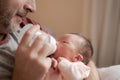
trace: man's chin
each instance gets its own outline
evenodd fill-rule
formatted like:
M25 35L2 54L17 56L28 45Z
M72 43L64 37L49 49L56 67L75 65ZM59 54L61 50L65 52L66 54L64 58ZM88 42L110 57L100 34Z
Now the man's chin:
M16 24L11 27L11 32L15 32L16 31L20 28L20 24Z
M7 29L7 33L11 33L17 31L20 25L21 24L11 24L10 26L9 24L9 29Z
M14 16L16 17L13 17L12 21L11 19L11 26L10 24L11 32L12 32L16 31L16 29L17 31L20 26L21 21L22 23L22 19L18 17Z

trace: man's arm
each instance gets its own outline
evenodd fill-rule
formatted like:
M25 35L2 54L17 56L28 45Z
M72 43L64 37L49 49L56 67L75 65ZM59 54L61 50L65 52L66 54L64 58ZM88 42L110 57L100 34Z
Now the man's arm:
M88 65L91 69L90 74L85 80L100 80L100 78L96 67L94 62L91 60L90 61L88 64Z

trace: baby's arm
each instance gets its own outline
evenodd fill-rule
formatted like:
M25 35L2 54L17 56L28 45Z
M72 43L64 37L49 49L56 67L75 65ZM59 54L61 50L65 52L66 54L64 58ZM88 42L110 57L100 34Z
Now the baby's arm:
M65 80L81 80L87 77L88 77L88 76L90 72L90 68L81 62L71 62L64 58L60 58L60 61L58 65L58 69L59 69L61 74Z

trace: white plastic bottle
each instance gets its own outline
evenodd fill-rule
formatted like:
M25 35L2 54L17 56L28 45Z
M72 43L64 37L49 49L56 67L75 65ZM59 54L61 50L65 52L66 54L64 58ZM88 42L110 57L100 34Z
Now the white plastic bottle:
M56 39L52 36L48 34L48 35L48 39L47 42L48 42L52 45L51 50L51 54L55 52L57 47L56 44ZM21 40L26 31L34 25L32 24L28 24L26 25L21 29L20 36L19 35L20 40ZM47 34L47 33L44 32L40 30L38 30L33 37L30 43L31 44L33 40L34 40L36 36L38 36L42 34Z

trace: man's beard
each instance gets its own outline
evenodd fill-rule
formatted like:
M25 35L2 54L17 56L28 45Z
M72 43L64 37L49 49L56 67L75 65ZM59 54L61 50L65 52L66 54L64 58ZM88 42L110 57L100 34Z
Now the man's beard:
M12 18L12 14L10 12L5 12L5 14L1 15L0 16L0 22L5 28L9 28L8 27L10 24L10 22Z
M0 27L4 30L5 34L6 32L10 32L14 31L14 27L15 28L11 23L12 17L13 19L13 15L12 11L8 10L5 12L3 12L5 13L1 15L0 13Z

